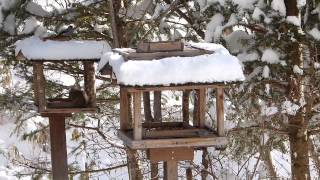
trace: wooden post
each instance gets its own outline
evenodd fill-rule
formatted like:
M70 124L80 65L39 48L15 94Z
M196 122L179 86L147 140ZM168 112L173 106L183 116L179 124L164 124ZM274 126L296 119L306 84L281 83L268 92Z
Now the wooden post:
M206 109L205 111L206 103L206 89L202 88L201 89L200 88L198 92L199 94L198 98L199 104L199 127L202 128L205 126L205 117Z
M184 123L189 124L189 98L190 92L189 90L185 90L184 92L183 90L182 104L182 108L183 122L186 122Z
M193 122L194 126L199 126L197 127L203 128L204 126L205 120L205 116L206 98L206 92L205 88L201 88L196 90L195 89L194 108L194 116Z
M216 106L217 122L217 128L218 136L224 136L225 132L224 131L224 95L223 88L217 88L216 91Z
M52 172L53 180L68 180L68 172L67 155L66 142L65 121L65 116L61 116L57 115L53 115L49 117L50 134L51 152Z
M161 122L162 118L161 103L161 91L154 91L154 104L153 108L154 112L154 121L157 122Z
M171 160L173 161L168 161L164 162L164 179L167 180L177 180L178 178L178 166L177 161Z
M92 61L85 61L83 62L84 68L84 77L85 91L89 99L89 104L87 104L91 107L96 107L96 96L95 79L95 71L94 62Z
M150 92L143 92L143 103L145 119L146 122L151 122L153 118L151 112L150 97Z
M158 168L158 163L152 163L151 161L151 179L154 180L158 180L159 179Z
M133 123L134 127L133 128L134 140L141 140L142 138L142 128L141 111L141 92L134 92L133 95L133 110L134 108Z
M129 108L129 100L128 93L125 89L121 88L120 89L120 129L123 130L128 130L130 127Z
M192 168L190 167L189 166L186 170L186 179L188 180L192 180L193 177L192 172Z
M38 108L39 112L43 112L46 108L45 88L45 81L43 69L43 62L35 62L33 63L34 81L34 90L36 101L37 106L38 104Z

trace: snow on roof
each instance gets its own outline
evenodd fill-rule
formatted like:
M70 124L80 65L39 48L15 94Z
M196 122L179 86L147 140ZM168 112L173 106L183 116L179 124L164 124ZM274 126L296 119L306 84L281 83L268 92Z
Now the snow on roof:
M15 50L16 56L21 52L26 59L31 60L65 60L100 59L102 55L106 52L111 50L109 44L104 41L84 40L57 41L49 40L43 40L37 37L33 36L16 42L16 48Z
M104 54L99 63L99 69L103 68L105 64L109 63L111 65L119 83L125 85L135 86L152 85L166 85L175 84L198 83L230 82L242 81L245 79L242 68L237 58L229 54L227 50L221 45L206 43L193 43L189 45L199 48L204 48L207 50L216 50L214 54L209 54L192 57L172 57L155 60L133 60L125 61L122 55L112 52L108 52Z

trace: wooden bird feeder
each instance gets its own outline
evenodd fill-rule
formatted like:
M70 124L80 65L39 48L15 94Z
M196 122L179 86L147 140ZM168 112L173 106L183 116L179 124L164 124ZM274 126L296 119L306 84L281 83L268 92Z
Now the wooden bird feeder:
M68 180L68 173L67 152L66 143L65 119L72 116L73 113L84 112L92 113L96 111L96 98L95 75L95 68L94 64L101 56L104 50L109 47L105 42L100 41L79 41L75 40L69 41L59 41L45 40L34 37L29 37L17 43L16 52L16 60L27 60L31 62L33 66L33 86L35 103L38 107L38 110L41 115L49 118L51 152L52 172L53 180ZM62 98L46 99L46 80L44 76L44 63L63 63L67 61L70 62L81 62L83 65L82 73L83 71L84 85L83 90L78 89L70 91L69 98ZM62 57L60 59L56 57Z
M223 83L192 83L180 84L135 86L120 84L120 128L118 135L125 145L131 149L147 150L149 159L153 163L161 161L165 162L165 175L167 179L177 179L177 162L183 160L193 160L193 154L194 148L213 146L222 146L227 144L227 138L225 137L224 126L224 88L228 86ZM142 114L142 94L145 92L152 92L155 91L179 91L183 92L182 121L158 122L150 122L143 121ZM188 47L184 47L179 43L170 43L167 46L165 42L157 43L140 43L136 52L128 52L120 50L115 51L122 55L125 61L154 60L169 57L189 57L207 54L211 54L214 52L196 48ZM206 109L206 95L209 88L215 90L216 96L216 128L206 126L205 121ZM191 91L195 91L196 99L198 106L194 110L193 119L189 120L189 95ZM104 67L110 69L110 67L107 63ZM131 103L129 97L132 97L133 101ZM106 71L103 67L101 72Z

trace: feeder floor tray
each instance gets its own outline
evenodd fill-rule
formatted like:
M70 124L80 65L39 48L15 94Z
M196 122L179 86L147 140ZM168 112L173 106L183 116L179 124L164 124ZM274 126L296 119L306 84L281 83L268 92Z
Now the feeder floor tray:
M217 146L221 146L227 144L227 137L218 137L216 133L205 128L190 128L188 129L184 128L172 127L170 128L163 128L161 129L157 128L156 130L152 129L143 129L142 140L134 140L133 134L133 130L118 130L118 134L119 138L123 141L125 145L132 149L141 149L158 148L181 147L198 147Z

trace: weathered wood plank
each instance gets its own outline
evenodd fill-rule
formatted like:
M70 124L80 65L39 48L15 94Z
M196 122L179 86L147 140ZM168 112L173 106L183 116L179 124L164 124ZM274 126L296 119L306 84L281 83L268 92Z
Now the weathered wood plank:
M223 83L219 83L203 84L199 84L192 83L188 84L179 85L161 86L142 86L144 87L136 86L128 86L120 85L120 87L125 89L129 92L131 93L136 92L155 91L159 91L174 90L176 91L191 90L205 88L212 88L227 87L227 85Z
M68 172L67 155L66 142L65 121L65 117L57 115L58 116L50 116L49 118L50 134L51 152L52 172L53 180L68 180Z
M143 138L145 139L149 139L170 138L180 138L197 137L206 136L212 134L212 132L210 132L205 129L193 128L195 129L183 129L165 130L158 130L144 131L143 134Z
M205 125L205 121L206 105L206 89L202 88L201 89L200 88L198 92L199 94L198 98L199 104L199 122L198 124L200 128L203 128Z
M154 120L153 119L151 111L150 95L150 92L143 92L143 107L145 119L146 122L150 122Z
M176 51L183 51L184 47L184 43L181 41L165 41L161 42L140 42L138 43L136 52L138 53L142 53L159 52Z
M156 148L160 148L181 147L198 147L215 146L219 146L227 144L227 138L225 137L219 137L215 135L214 134L202 137L184 138L180 138L158 139L152 139L134 140L133 137L132 133L118 131L118 135L120 139L124 142L124 144L133 149L141 149Z
M177 161L171 160L172 161L168 161L164 162L164 166L165 170L164 177L165 180L177 180L178 178L178 165Z
M133 108L134 110L133 121L134 127L133 125L134 137L135 140L139 140L142 139L142 126L141 109L141 92L136 92L134 93L133 94Z
M85 91L89 99L88 105L91 107L96 107L96 95L95 78L95 69L94 62L92 61L85 61L83 62L84 68L84 77Z
M199 105L200 107L199 101L200 103L199 98L199 90L195 90L194 93L194 102L193 107L194 105L193 112L193 126L195 127L199 127L200 117L200 110Z
M223 136L225 135L224 128L224 95L223 88L217 88L216 91L216 106L217 122L217 131L219 136Z
M154 102L153 106L154 116L154 121L157 122L161 122L162 118L161 102L161 99L162 95L161 91L154 91Z
M47 108L47 109L42 111L41 114L43 116L45 116L47 114L61 114L78 113L80 112L85 113L93 113L97 111L97 108Z
M35 79L34 83L36 84L35 88L37 88L35 92L37 95L38 100L37 100L39 111L40 112L44 111L46 109L46 105L45 88L45 81L43 69L43 62L35 62L33 63L34 73Z
M180 147L176 148L159 148L149 149L148 152L148 160L149 158L151 162L154 163L162 161L170 161L172 160L176 161L193 160L194 156L194 151L193 147Z
M189 123L189 102L190 90L185 90L187 91L183 91L182 104L182 110L183 122L187 123L188 125Z
M160 59L168 57L178 57L176 56L183 57L190 57L202 55L207 54L211 54L214 52L212 51L203 50L190 48L185 48L185 50L183 51L172 51L160 52L144 53L132 52L128 53L119 51L115 51L117 52L124 56L125 60L149 60Z
M142 124L143 128L153 128L168 127L184 127L184 122L145 122Z
M125 130L129 129L130 128L130 124L129 119L130 121L129 114L129 100L127 91L121 88L120 89L120 129Z

